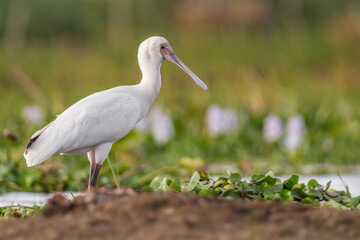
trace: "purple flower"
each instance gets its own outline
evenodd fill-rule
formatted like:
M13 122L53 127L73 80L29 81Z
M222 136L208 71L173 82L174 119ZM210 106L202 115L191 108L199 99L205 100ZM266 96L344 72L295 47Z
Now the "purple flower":
M148 117L144 117L143 119L138 122L135 126L135 130L139 132L144 133L148 132L150 129L150 119L149 121Z
M263 135L265 139L268 143L272 143L280 139L281 136L283 132L283 125L281 120L277 115L271 114L265 118L264 123L263 131Z
M236 114L234 110L230 108L223 108L218 105L214 104L216 105L211 105L207 110L206 112L205 119L207 127L207 130L210 136L215 137L222 134L226 134L238 129L238 123Z
M166 144L175 133L175 131L172 120L170 116L170 115L163 113L161 109L157 107L153 107L150 111L148 115L139 122L138 123L135 127L136 131L144 133L149 132L153 135L154 139L157 143L161 145Z
M37 123L42 123L44 119L44 115L42 111L39 106L35 105L27 105L23 110L23 118L26 122L30 123L34 123L39 124Z
M158 144L166 144L174 134L175 132L172 120L170 116L164 113L158 108L154 108L151 112L149 118L150 116L151 121L150 130L155 140Z
M284 146L287 150L292 151L293 151L297 150L301 143L303 137L306 131L306 126L304 121L301 115L294 115L288 120L286 128L286 135L284 141Z

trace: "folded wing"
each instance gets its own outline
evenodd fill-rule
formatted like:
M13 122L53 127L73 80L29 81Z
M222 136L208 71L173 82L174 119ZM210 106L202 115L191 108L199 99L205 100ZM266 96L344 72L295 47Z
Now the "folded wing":
M28 166L34 166L46 160L56 153L62 153L77 152L82 149L86 149L108 142L114 142L123 137L134 127L138 120L140 112L140 105L136 98L128 94L108 91L104 91L90 95L71 106L55 119L52 123L35 133L31 138L24 154Z

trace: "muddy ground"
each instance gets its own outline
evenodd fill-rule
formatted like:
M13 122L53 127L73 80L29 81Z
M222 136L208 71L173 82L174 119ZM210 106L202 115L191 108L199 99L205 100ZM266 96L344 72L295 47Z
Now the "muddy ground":
M229 200L214 198L205 198L190 194L186 195L174 193L146 192L136 192L130 189L123 189L112 192L96 193L78 197L72 201L67 200L59 195L52 199L43 213L26 219L13 218L8 220L0 220L0 239L89 239L126 239L130 240L159 239L217 239L221 240L234 239L360 239L360 212L332 209L325 207L312 207L294 203L280 203L258 202L246 200Z

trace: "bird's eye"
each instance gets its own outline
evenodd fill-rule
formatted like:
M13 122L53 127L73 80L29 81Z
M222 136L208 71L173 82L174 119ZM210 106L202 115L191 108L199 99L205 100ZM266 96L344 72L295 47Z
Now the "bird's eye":
M161 49L164 49L165 48L164 45L161 45Z

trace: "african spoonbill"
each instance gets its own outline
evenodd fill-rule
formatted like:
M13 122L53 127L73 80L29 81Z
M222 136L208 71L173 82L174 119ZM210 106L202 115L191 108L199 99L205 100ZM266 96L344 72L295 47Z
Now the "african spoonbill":
M158 94L161 86L161 79L160 68L162 63L165 59L177 65L193 78L193 79L203 90L207 90L207 86L176 56L170 44L165 38L155 36L147 39L140 44L138 51L138 60L140 69L142 73L142 80L138 85L121 86L95 93L84 98L74 104L67 109L48 125L34 133L31 137L24 153L27 165L29 167L39 164L46 160L56 153L74 155L87 154L90 164L90 173L88 186L88 190L95 190L97 178L102 164L108 155L113 143L122 138L146 115L151 105Z

